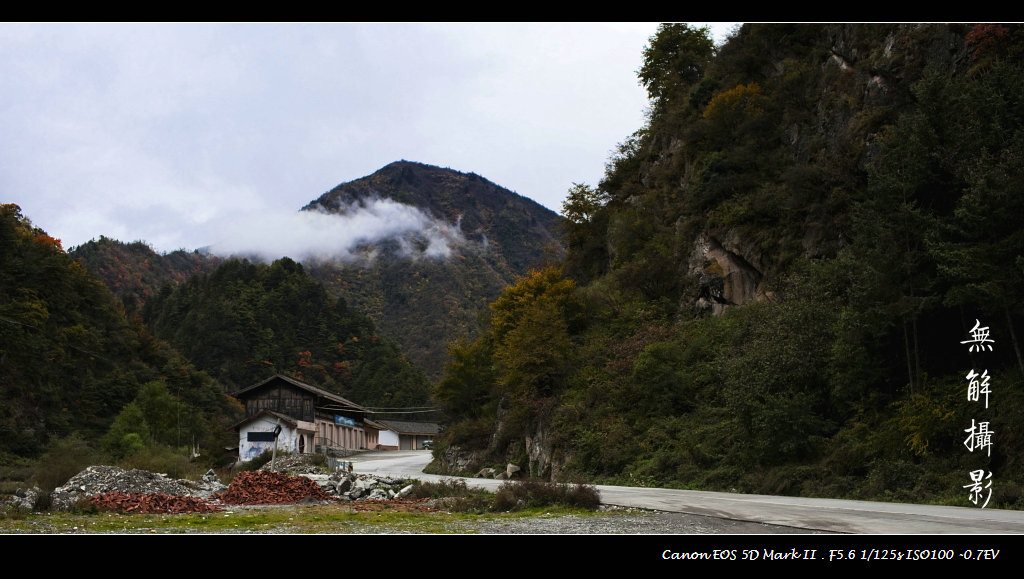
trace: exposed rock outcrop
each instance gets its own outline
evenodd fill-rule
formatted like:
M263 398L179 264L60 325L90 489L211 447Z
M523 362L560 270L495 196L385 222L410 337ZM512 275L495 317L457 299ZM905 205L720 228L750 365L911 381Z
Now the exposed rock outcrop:
M760 262L760 256L746 249L739 241L738 235L730 235L725 238L728 245L724 245L718 238L705 232L700 235L695 242L689 265L689 274L699 278L700 292L696 306L700 310L709 310L716 315L722 313L727 306L741 305L763 298L763 292L760 285L764 276L761 270L751 264L750 259Z

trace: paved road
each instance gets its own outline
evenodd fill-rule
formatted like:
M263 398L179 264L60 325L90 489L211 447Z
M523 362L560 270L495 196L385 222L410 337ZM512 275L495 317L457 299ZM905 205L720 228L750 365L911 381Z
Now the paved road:
M1024 512L1007 510L827 499L819 499L598 485L603 503L753 522L816 530L846 533L898 534L1024 534ZM351 458L356 472L413 476L423 480L439 480L446 477L424 474L421 469L432 460L429 451L366 452ZM466 478L468 484L495 490L502 482L488 479Z

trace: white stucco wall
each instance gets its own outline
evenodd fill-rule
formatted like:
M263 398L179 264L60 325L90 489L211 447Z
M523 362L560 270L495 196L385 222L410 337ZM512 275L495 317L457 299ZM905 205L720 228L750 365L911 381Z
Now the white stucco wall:
M379 439L378 443L382 446L391 446L398 447L399 443L399 434L390 430L381 430L379 433Z
M272 448L273 441L248 442L248 432L273 432L277 424L273 419L262 417L243 426L239 432L239 458L243 461L251 460L263 452ZM282 429L277 441L279 451L297 452L298 431L282 424Z

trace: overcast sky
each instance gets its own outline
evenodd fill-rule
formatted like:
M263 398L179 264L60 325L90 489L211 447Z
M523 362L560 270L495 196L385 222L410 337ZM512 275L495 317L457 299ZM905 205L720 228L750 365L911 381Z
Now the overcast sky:
M23 214L69 248L102 235L126 241L145 240L160 252L215 244L229 225L261 230L260 216L290 214L338 184L365 176L393 161L404 159L475 173L557 211L572 182L598 183L611 150L643 124L647 95L635 78L645 45L658 26L653 23L501 24L5 24L0 24L0 135L0 202L20 204ZM714 26L716 41L721 42L733 24Z

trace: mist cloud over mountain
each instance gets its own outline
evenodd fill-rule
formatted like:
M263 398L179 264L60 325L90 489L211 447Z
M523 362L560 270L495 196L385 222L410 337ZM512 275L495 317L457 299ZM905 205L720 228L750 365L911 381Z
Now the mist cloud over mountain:
M216 241L207 246L208 252L225 257L235 255L271 260L286 256L297 260L312 259L350 261L372 259L378 251L371 247L386 242L397 244L399 255L411 258L447 258L455 248L466 241L458 227L434 217L415 207L386 198L369 198L347 204L332 211L322 209L285 213L243 213L221 223L210 223L210 231L216 231Z

